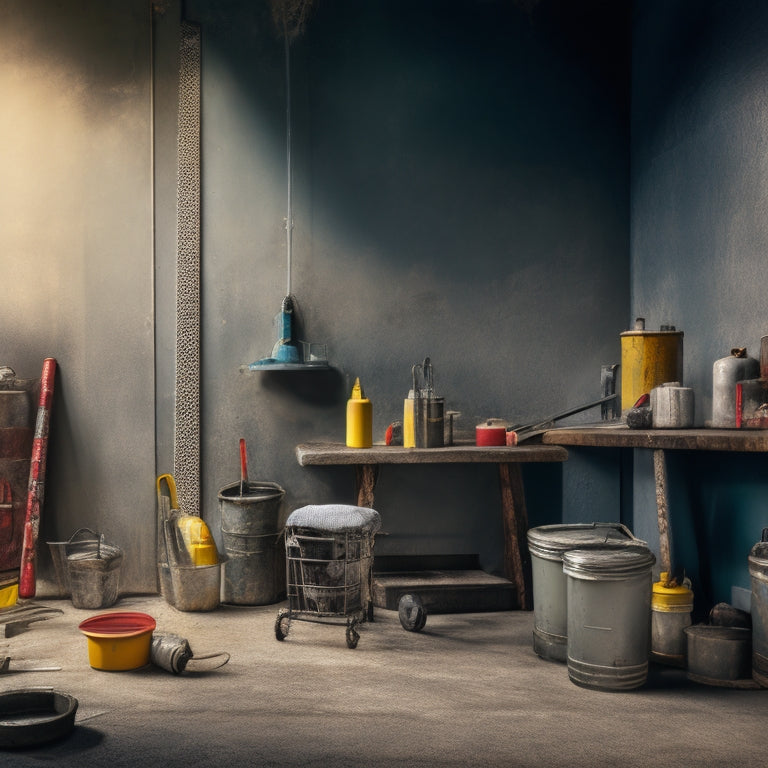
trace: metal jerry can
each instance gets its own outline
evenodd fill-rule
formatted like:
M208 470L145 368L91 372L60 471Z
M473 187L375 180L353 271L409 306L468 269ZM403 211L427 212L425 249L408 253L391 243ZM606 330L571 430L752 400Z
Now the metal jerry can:
M736 404L736 386L738 382L757 378L760 372L760 365L757 359L748 357L746 348L732 348L730 356L717 360L713 365L713 383L712 416L711 426L718 428L735 428L737 423Z

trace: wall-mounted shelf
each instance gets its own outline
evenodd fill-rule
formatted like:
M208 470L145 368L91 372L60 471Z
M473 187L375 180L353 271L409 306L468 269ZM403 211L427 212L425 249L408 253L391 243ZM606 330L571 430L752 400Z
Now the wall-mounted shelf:
M241 371L251 372L272 371L307 371L328 370L332 367L326 362L288 363L274 362L276 363L268 363L257 365L250 364L241 366Z
M240 371L250 373L268 371L316 371L331 370L331 365L326 361L318 361L316 362L294 363L284 363L280 362L260 364L259 365L245 364L240 366Z

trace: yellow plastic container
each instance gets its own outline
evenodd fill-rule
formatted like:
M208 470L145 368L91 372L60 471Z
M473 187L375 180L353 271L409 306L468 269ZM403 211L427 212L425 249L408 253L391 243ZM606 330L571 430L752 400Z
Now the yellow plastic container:
M683 376L683 332L674 330L645 331L643 318L638 318L635 329L621 333L621 405L622 411L630 410L643 394L649 394L652 389L665 383L675 381L682 384Z
M364 394L358 377L356 379L352 391L351 398L347 401L346 436L346 446L354 448L372 448L372 403Z
M17 583L1 588L0 589L0 609L14 606L17 602L18 598L18 583Z
M218 551L207 524L200 517L193 515L183 515L178 518L178 525L186 548L190 555L192 562L195 566L214 565L219 562Z
M161 491L161 483L164 479L168 487L171 512L186 549L193 565L198 566L216 565L219 561L219 555L214 540L206 523L198 516L178 513L178 499L174 477L168 473L157 477L157 491L159 499Z
M156 625L154 618L147 614L136 612L114 612L91 617L80 623L79 628L87 638L88 653L90 666L95 669L110 671L125 671L139 668L149 664L150 660L152 634Z
M404 400L403 433L403 443L404 447L415 447L415 400L412 396Z

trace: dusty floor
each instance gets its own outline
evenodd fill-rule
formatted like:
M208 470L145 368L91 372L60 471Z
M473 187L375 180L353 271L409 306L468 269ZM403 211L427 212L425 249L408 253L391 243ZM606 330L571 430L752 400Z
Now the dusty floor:
M157 619L157 630L185 636L197 654L221 650L231 653L230 663L213 672L175 676L153 665L131 672L103 672L89 667L86 639L77 628L80 621L98 612L75 609L67 599L38 601L64 609L63 615L31 625L22 635L0 640L0 651L12 657L12 667L61 665L61 671L7 674L0 680L0 690L47 685L75 696L80 703L72 734L44 747L0 753L2 766L196 766L436 766L706 766L765 766L767 753L768 690L737 690L705 686L689 681L683 671L653 666L647 686L634 692L612 693L583 689L570 682L565 665L539 659L532 650L533 613L511 612L430 616L422 633L405 632L394 611L377 610L375 622L363 625L357 649L347 648L344 627L293 621L286 641L275 640L274 626L278 605L258 607L223 606L210 613L182 613L167 605L161 597L125 597L109 610L142 610Z

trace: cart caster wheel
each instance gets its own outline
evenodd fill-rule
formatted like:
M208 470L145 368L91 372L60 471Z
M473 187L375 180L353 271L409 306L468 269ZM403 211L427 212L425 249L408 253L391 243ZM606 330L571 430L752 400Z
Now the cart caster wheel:
M419 632L424 628L427 618L427 614L420 599L417 595L409 594L405 594L400 598L398 606L398 611L400 622L403 628L408 631Z
M275 634L277 641L284 641L289 631L290 621L290 617L285 609L281 609L278 614L275 624Z
M349 623L346 629L346 640L348 648L353 649L357 646L359 639L359 634L356 629L356 621L351 621L353 622Z

